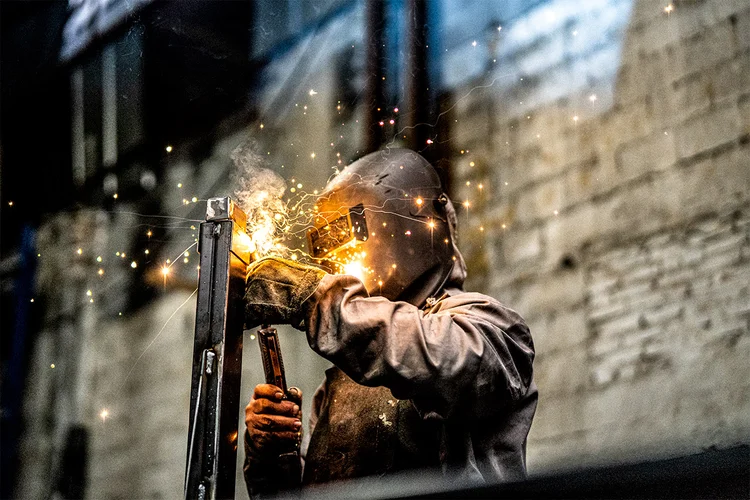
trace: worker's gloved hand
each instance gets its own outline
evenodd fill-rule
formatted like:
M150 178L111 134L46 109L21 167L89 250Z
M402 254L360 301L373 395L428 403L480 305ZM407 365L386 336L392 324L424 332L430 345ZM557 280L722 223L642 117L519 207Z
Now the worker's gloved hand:
M263 324L289 324L299 328L303 320L301 306L314 292L326 272L319 268L275 257L267 257L252 264L248 270L245 298L245 325L247 329Z
M253 396L245 409L245 421L247 429L246 440L246 452L258 459L274 459L282 454L297 451L300 445L302 432L301 414L302 391L294 387L290 388L285 396L280 388L271 384L260 384L255 387Z

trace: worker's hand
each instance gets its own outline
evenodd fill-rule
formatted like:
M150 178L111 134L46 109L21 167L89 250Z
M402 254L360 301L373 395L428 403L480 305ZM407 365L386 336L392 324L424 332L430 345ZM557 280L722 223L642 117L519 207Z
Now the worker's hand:
M245 298L245 324L246 330L262 324L290 324L299 328L304 319L301 306L314 292L326 272L316 267L292 261L274 257L268 257L253 263L248 269Z
M250 451L260 458L267 457L275 457L281 454L298 450L301 440L302 428L301 415L302 392L297 388L293 387L288 390L286 399L279 387L269 384L260 384L255 387L253 396L245 409L245 421L247 429L247 443Z

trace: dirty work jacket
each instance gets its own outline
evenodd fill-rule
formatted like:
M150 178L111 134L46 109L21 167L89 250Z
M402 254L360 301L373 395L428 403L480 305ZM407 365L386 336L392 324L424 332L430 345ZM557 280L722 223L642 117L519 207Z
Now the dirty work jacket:
M465 480L491 483L525 477L525 441L536 409L537 391L532 379L533 343L528 329L521 316L486 295L460 291L463 275L448 284L441 298L422 309L404 302L394 302L381 297L369 297L362 283L352 276L327 275L306 304L306 335L313 350L336 365L315 395L304 479L307 483L394 472L404 467L403 453L417 458L408 462L442 467L443 472ZM276 491L282 474L279 465L257 459L249 446L244 475L251 494ZM355 434L338 432L347 428ZM297 485L285 484L281 489Z

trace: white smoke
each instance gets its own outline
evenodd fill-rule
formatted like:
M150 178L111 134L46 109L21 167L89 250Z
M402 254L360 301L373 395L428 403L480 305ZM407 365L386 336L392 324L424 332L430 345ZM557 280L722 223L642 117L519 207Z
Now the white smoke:
M272 170L263 167L263 160L256 142L251 138L234 149L230 156L235 166L233 178L234 199L247 215L247 231L256 247L259 256L276 255L286 255L287 249L281 242L287 219L287 206L282 197L286 190L286 183L282 177Z

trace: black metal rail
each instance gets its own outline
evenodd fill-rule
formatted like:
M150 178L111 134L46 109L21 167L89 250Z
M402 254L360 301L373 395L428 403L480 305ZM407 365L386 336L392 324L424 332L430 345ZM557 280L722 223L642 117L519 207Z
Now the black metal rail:
M185 483L185 499L217 499L234 498L237 448L238 444L238 419L244 319L242 306L247 266L251 259L249 239L245 233L245 214L239 210L229 198L215 198L208 201L206 221L201 224L199 241L200 267L194 343L188 448Z

